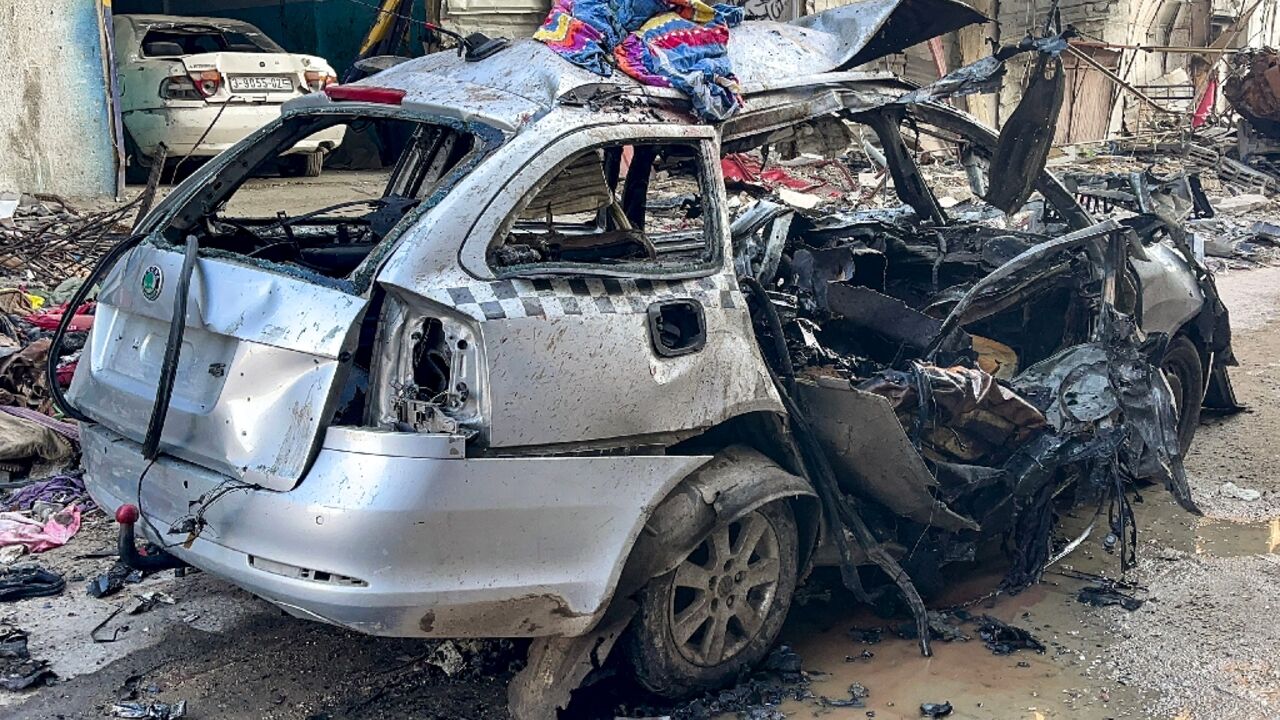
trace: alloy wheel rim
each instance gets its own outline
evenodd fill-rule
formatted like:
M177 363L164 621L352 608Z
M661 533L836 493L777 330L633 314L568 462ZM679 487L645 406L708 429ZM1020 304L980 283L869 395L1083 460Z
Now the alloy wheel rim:
M741 651L763 628L776 593L781 570L777 532L764 515L756 511L713 531L677 568L668 607L670 625L676 646L683 658L697 666L711 667L721 664Z

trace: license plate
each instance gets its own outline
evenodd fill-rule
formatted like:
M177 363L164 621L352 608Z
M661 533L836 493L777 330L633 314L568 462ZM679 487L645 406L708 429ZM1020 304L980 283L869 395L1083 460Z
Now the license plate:
M291 78L278 76L240 76L230 78L229 87L232 92L292 92L295 88Z

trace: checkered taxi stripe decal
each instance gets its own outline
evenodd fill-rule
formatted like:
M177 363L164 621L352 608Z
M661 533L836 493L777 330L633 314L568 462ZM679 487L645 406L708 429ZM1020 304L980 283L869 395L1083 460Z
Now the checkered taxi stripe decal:
M427 295L478 320L537 317L591 316L613 314L644 314L653 302L681 298L696 298L704 307L733 309L747 307L734 278L715 275L707 278L673 281L603 278L544 279L530 280L515 279L473 283L465 286L429 291Z

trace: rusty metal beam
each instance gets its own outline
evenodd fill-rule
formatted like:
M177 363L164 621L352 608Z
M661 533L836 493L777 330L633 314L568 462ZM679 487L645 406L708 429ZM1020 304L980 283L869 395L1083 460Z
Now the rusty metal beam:
M1072 55L1085 62L1106 76L1121 88L1129 92L1156 110L1160 112L1172 115L1182 115L1182 113L1168 109L1160 105L1148 96L1085 53L1068 44L1068 50Z

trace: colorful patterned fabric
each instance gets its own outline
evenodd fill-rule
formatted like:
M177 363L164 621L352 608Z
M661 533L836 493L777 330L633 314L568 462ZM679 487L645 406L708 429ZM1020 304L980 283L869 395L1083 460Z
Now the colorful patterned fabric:
M602 76L609 76L614 65L643 84L675 88L687 94L698 115L709 122L726 119L742 105L739 87L727 55L729 29L743 21L743 8L726 5L709 5L699 0L555 0L549 15L534 36L563 57Z

